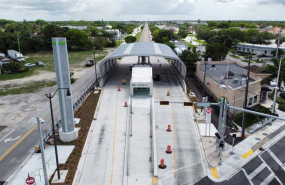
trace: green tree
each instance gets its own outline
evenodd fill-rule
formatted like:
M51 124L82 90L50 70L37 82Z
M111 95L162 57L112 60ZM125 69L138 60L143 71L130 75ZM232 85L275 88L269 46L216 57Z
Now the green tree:
M187 68L187 74L189 77L193 77L195 76L196 66L196 62L200 60L200 56L199 53L196 52L196 49L191 50L193 51L189 50L184 50L180 56L180 58L185 64Z
M62 28L55 24L48 24L50 25L46 25L42 31L42 35L45 40L51 41L52 37L60 37L64 36L64 30L63 32Z
M132 36L129 36L125 37L125 42L127 43L131 43L136 42L136 37Z
M271 75L263 79L261 83L264 84L269 84L269 82L276 78L277 78L278 71L279 67L280 60L276 58L272 58L273 65L268 64L262 67L262 69L261 69L263 73L267 73ZM283 58L282 62L281 60L281 65L279 78L279 82L278 87L280 87L281 83L284 82L285 82L285 58Z
M208 57L212 58L212 60L216 60L218 61L224 58L227 54L229 50L230 49L226 47L224 43L209 43L208 45L207 43L206 50L205 54L207 58Z
M82 31L75 29L70 29L65 35L68 41L68 46L70 49L81 50L88 49L92 48L92 44L90 40L88 40L88 37L86 33Z

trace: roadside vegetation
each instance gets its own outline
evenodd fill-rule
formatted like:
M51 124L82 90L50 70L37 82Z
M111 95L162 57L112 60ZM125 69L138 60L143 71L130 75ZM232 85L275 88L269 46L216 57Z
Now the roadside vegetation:
M142 33L142 29L141 31L137 33L135 37L136 37L136 41L139 41L140 38Z
M76 118L80 118L80 122L75 126L80 128L78 135L78 138L74 141L67 143L62 142L58 137L57 141L59 141L59 145L74 145L75 147L67 160L65 164L61 164L60 166L60 170L68 170L68 173L64 183L57 183L57 185L71 185L73 181L77 168L80 158L82 154L83 148L89 131L97 105L100 95L100 91L96 94L95 95L92 91L79 109L75 112L75 116ZM53 177L56 174L56 170L50 179L50 184Z

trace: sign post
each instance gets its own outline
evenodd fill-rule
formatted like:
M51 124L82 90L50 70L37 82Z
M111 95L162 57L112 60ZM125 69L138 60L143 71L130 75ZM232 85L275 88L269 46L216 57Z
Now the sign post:
M29 172L28 174L28 178L26 180L26 184L31 185L35 183L35 179L34 178L29 176Z
M211 118L211 108L207 108L206 111L206 124L205 135L206 137L207 129L207 125L209 130L209 137L210 135Z

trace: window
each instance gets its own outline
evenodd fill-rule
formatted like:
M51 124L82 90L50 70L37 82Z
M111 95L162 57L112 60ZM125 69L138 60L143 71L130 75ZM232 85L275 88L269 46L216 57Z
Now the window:
M249 52L249 49L246 50Z
M258 96L256 94L254 97L253 104L257 103L257 100Z
M248 106L251 106L253 103L253 97L249 98Z
M265 54L267 54L267 51L265 51Z

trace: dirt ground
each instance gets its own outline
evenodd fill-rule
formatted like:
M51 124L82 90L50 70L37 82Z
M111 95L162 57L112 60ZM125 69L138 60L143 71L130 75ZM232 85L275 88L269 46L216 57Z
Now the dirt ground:
M15 127L16 127L19 122L25 119L28 115L32 115L36 116L36 112L49 102L45 95L47 92L56 91L56 86L52 87L47 87L39 89L37 92L33 93L14 95L0 96L0 139L8 133ZM17 88L22 87L29 83L45 81L56 81L56 76L55 72L44 71L40 71L38 74L20 79L16 79L3 81L0 81L0 88L6 88L5 86L9 85L10 88ZM73 77L77 79L84 75L89 68L85 67L85 60L84 60L70 66L70 69L74 71L74 75ZM108 53L112 52L115 48L109 48L105 51Z

